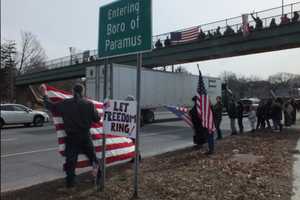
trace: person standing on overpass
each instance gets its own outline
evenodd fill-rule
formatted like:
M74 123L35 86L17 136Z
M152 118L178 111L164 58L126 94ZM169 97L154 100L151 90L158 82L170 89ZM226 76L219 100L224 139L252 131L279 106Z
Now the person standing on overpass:
M263 22L262 21L258 16L256 17L253 16L253 13L251 13L251 16L255 22L256 23L255 28L257 30L261 30L263 27Z
M79 153L85 154L88 158L90 162L93 167L93 175L96 176L100 166L94 149L89 130L92 123L100 121L100 116L92 103L83 98L84 87L80 84L76 84L73 88L73 92L74 98L66 99L60 102L56 103L51 102L48 97L46 93L46 87L43 83L40 87L41 92L44 98L44 104L46 108L52 112L56 113L60 113L63 119L64 123L64 128L66 133L65 142L65 151L66 163L65 167L66 177L66 186L69 188L74 187L75 179L75 169Z

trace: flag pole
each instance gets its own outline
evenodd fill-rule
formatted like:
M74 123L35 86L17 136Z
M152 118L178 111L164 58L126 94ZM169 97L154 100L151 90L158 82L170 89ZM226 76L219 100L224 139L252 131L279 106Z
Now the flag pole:
M199 74L200 76L201 73L200 68L198 63L197 66Z

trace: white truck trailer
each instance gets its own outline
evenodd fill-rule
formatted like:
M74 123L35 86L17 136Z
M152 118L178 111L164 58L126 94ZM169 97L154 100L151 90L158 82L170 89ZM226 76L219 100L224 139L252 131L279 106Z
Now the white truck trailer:
M183 106L192 106L192 98L196 93L198 81L198 75L193 75L185 73L167 72L142 68L141 77L141 109L142 119L147 123L152 123L155 117L153 111L158 108L163 108L164 105ZM117 64L113 64L108 66L107 75L107 96L116 99L124 99L130 95L136 97L136 67ZM104 66L99 66L98 74L99 87L96 90L96 74L97 72L96 67L88 67L86 70L86 95L91 98L96 99L96 93L99 92L100 100L101 102L103 100L104 70ZM213 105L217 96L221 96L221 80L218 78L203 76L204 84Z

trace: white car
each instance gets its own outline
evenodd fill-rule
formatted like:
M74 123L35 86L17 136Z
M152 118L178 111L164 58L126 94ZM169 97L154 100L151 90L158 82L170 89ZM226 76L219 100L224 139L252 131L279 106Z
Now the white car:
M48 122L49 120L49 115L45 112L33 110L29 108L19 104L1 104L0 115L0 129L1 127L2 129L3 125L11 124L23 124L26 126L30 126L33 122L34 126L43 126L44 122Z

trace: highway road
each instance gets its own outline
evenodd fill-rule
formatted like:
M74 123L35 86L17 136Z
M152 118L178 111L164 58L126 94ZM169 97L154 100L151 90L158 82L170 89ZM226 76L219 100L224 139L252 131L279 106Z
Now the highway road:
M39 183L65 177L62 168L63 158L59 155L56 134L54 128L54 126L50 123L44 125L44 127L33 127L25 128L21 126L19 127L7 127L1 130L1 192L13 190L30 186ZM193 145L192 140L193 131L182 121L174 120L175 116L170 113L162 112L157 115L159 120L155 123L146 126L141 129L141 148L142 156L145 157L154 155L186 147ZM230 133L229 128L230 127L228 118L224 117L222 125L222 128L227 135ZM246 127L246 131L250 129L247 118L243 120ZM79 173L88 170L78 170ZM168 119L173 118L173 120Z

